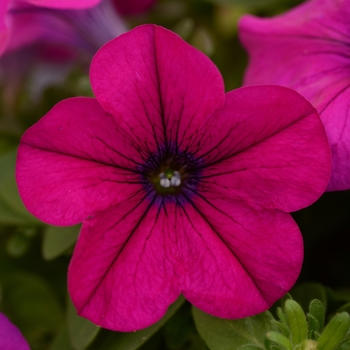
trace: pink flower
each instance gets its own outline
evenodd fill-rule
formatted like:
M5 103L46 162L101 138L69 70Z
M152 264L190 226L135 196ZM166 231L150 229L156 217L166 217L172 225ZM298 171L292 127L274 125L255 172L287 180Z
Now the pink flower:
M286 13L269 19L261 19L248 15L243 17L240 22L240 37L248 52L250 61L245 77L245 85L266 84L278 84L295 89L309 100L318 110L325 127L332 151L333 161L331 180L328 187L329 191L350 189L350 120L348 116L350 107L350 81L349 68L350 62L349 47L350 43L348 25L350 14L350 2L345 0L310 0Z
M330 172L330 152L323 126L314 108L299 94L289 89L276 86L245 87L225 94L222 77L209 59L171 32L153 25L144 25L120 36L102 47L92 61L90 79L96 98L78 97L62 101L24 134L19 148L16 175L21 196L28 209L42 220L53 225L71 225L84 222L70 265L68 276L69 292L79 314L106 328L123 331L131 331L148 326L160 319L181 293L198 308L215 316L227 318L240 318L264 311L291 288L299 274L303 257L302 237L296 224L287 212L300 209L314 202L326 188Z
M8 319L4 314L0 313L0 349L5 350L30 350L29 346L21 333L15 325L11 323Z
M73 52L88 55L89 59L104 44L118 35L126 31L126 27L114 8L110 0L96 1L72 1L72 6L68 6L69 1L63 1L61 5L65 4L66 8L59 9L48 6L60 3L60 1L35 1L35 3L42 3L42 7L31 5L32 2L21 0L13 0L8 2L8 6L0 9L0 53L5 52L12 52L16 50L24 48L29 45L40 44L41 49L45 45L50 47L55 46L70 48ZM87 8L75 9L78 3L81 8L84 3ZM91 7L94 3L100 3L95 6Z
M153 6L156 2L156 0L113 0L114 3L118 11L121 15L131 15L138 14L144 12Z

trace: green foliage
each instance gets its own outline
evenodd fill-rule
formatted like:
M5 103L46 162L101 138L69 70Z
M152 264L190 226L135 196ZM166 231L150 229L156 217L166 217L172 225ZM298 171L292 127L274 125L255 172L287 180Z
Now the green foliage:
M266 312L256 316L238 320L225 320L216 318L206 314L193 307L193 312L196 325L199 332L211 350L259 350L333 350L337 349L342 350L347 350L350 345L350 317L348 313L344 312L336 314L324 328L325 308L320 300L312 300L309 306L309 311L306 316L299 303L289 298L284 301L283 308L279 307L276 310L278 316L278 320L274 319L270 313Z
M349 313L343 312L334 316L327 325L317 341L318 342L319 350L333 350L337 348L337 347L344 338L349 331L350 323L350 318Z
M0 154L0 224L10 224L14 225L33 224L37 224L40 222L35 218L26 210L18 193L15 176L16 149L12 149Z
M51 260L59 256L64 253L73 246L76 241L79 234L80 229L80 225L76 225L74 226L66 227L48 226L45 228L42 246L42 255L45 260Z
M205 341L210 349L215 350L230 350L237 349L243 346L252 345L264 350L264 339L267 332L275 327L271 313L265 312L255 316L243 319L233 320L220 319L207 314L194 307L193 308L193 315L198 332Z
M284 307L284 313L285 313L290 332L290 339L294 347L298 346L307 336L307 331L308 331L306 319L305 315L301 307L298 303L293 300L286 300Z
M136 350L141 346L164 325L166 321L168 321L181 306L186 300L181 296L180 296L177 301L170 306L165 316L159 321L153 325L145 329L138 331L128 333L114 332L106 332L108 331L101 332L98 338L99 341L91 345L90 350Z
M69 300L68 306L67 319L68 335L70 344L74 350L82 350L86 349L89 344L94 340L101 328L97 326L88 320L77 315L75 308Z
M56 333L58 328L63 321L63 309L57 297L51 287L47 284L45 280L39 276L32 274L20 272L14 272L9 275L4 276L1 281L2 289L2 311L6 313L10 318L21 330L30 343L37 347L46 345Z

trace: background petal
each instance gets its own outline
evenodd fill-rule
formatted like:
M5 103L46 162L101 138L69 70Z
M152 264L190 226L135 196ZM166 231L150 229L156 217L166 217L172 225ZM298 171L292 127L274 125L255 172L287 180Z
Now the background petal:
M7 317L4 314L0 313L0 348L4 350L30 350L29 346L27 342L17 327L9 321Z
M349 68L350 56L348 49L350 42L348 34L348 18L350 14L350 4L346 1L315 0L306 2L285 14L268 19L261 19L251 16L244 16L240 22L240 37L249 54L249 65L245 75L245 85L268 84L277 84L290 87L298 91L310 101L318 110L325 127L331 146L333 158L333 168L328 190L342 190L350 188L350 149L348 141L350 133L349 104L350 72Z
M329 178L331 163L329 147L323 126L314 108L299 94L289 89L277 86L257 86L238 89L226 94L226 106L216 117L207 139L204 138L200 154L205 160L205 168L201 176L206 180L198 189L203 192L220 192L226 198L233 198L244 201L258 208L271 208L286 211L294 211L309 205L318 199L326 188Z
M80 222L97 211L105 209L142 190L140 183L140 175L136 173L137 161L141 161L139 152L132 146L132 142L126 133L122 131L112 116L104 112L96 100L92 98L74 98L60 102L44 117L23 135L18 152L16 174L17 182L22 199L29 211L45 222L56 225L72 225Z
M4 0L0 2L0 55L2 54L6 47L9 33L7 26L7 21L6 16L8 9L8 5L10 2L10 0Z
M86 317L104 328L121 331L134 331L149 326L159 320L165 313L169 305L176 300L180 293L180 287L176 284L174 267L171 257L174 249L167 230L173 229L167 221L164 212L160 214L157 206L152 205L150 201L140 194L85 221L70 264L68 278L68 286L70 295L79 315Z
M27 2L37 6L65 9L82 9L92 7L96 5L102 1L103 0L26 0Z
M113 0L114 3L118 11L121 15L131 15L141 13L147 10L156 3L157 0Z
M136 143L140 143L136 135L142 135L142 142L146 142L151 149L156 149L156 145L177 140L180 147L191 143L203 121L224 105L224 88L221 75L213 63L203 54L188 44L175 34L161 27L153 25L144 25L136 28L108 43L96 54L92 62L90 76L94 93L104 109L115 116L134 132Z

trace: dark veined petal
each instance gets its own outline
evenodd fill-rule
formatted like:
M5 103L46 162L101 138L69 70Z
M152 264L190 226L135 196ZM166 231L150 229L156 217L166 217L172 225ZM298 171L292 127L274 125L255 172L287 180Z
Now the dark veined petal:
M142 161L141 154L134 146L128 134L123 131L113 117L102 109L95 99L89 98L72 98L59 103L43 118L23 135L18 153L16 175L19 191L28 210L45 222L56 225L72 225L80 222L97 211L105 209L131 196L142 189L140 182L140 176L135 171L137 164Z
M130 129L136 135L144 135L142 140L152 148L175 140L181 148L186 148L191 141L190 137L198 132L200 125L224 104L224 88L222 78L217 68L206 56L185 42L175 34L163 28L152 25L138 27L108 43L96 54L92 62L90 75L92 87L97 99L105 110L119 119L124 128ZM135 136L135 143L140 142Z
M76 307L79 314L106 328L121 331L133 331L147 327L159 320L165 313L169 305L177 299L181 291L174 261L176 254L183 255L176 243L178 233L177 228L181 229L180 225L174 226L172 213L159 212L159 208L146 199L144 194L140 194L110 209L95 215L84 223L70 264L68 276L68 287L71 298Z
M197 307L218 317L233 318L245 317L264 311L289 290L299 274L303 257L303 248L301 235L290 215L275 211L258 211L236 202L219 199L212 195L208 199L196 198L193 204L180 205L173 203L159 209L140 196L95 216L85 222L69 268L69 291L79 314L106 328L122 331L130 331L146 327L159 320L180 293Z
M206 192L221 193L222 198L230 198L243 201L258 208L271 208L289 212L298 210L313 203L326 189L330 175L331 159L327 138L321 121L315 109L301 95L290 89L278 86L255 86L241 88L226 94L226 105L217 115L208 134L208 139L203 142L199 153L205 160L206 165L202 175L203 183L199 189L205 197Z

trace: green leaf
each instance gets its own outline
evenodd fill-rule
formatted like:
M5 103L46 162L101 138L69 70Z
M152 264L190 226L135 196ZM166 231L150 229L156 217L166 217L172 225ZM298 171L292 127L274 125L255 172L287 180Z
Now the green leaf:
M316 341L307 339L303 341L301 345L301 350L318 350L318 343Z
M281 322L282 323L286 326L288 326L288 322L285 314L282 308L281 307L277 307L276 311L277 315L279 318Z
M4 224L26 224L31 223L36 224L41 223L26 210L18 193L15 176L16 150L12 150L4 154L1 154L0 159L0 222Z
M76 226L65 227L49 226L45 229L42 247L42 253L45 260L51 260L59 256L65 252L74 245L78 237L81 225L74 225Z
M163 318L159 321L153 325L145 329L138 331L128 333L112 332L101 332L95 345L95 341L89 349L94 350L133 350L137 349L142 345L154 334L160 329L167 320L169 320L185 301L184 297L180 296L175 303L172 304Z
M196 333L194 324L191 312L191 305L187 302L179 309L169 321L165 323L164 327L162 329L163 337L166 344L169 349L179 349L183 347L185 343L187 343L192 334Z
M334 350L340 343L346 335L349 329L350 323L350 317L348 313L343 312L334 316L326 326L323 332L319 338L318 341L319 346L319 350Z
M294 346L300 344L303 340L307 338L308 329L305 314L301 306L295 301L290 299L285 301L284 308L284 312L285 312L291 334L291 339Z
M314 329L314 331L321 332L322 332L325 318L325 308L321 301L317 299L313 299L315 300L312 300L309 306L309 313L317 320L319 327L318 329Z
M274 323L278 328L281 333L288 338L290 337L290 332L288 326L287 326L281 322L275 321L274 322Z
M344 311L350 313L350 302L349 302L345 304L336 311L338 312L342 312Z
M50 347L49 346L49 350L74 350L70 343L67 326L65 323L64 325L54 339Z
M246 344L248 345L243 345L243 346L238 348L237 350L263 350L265 349L251 344Z
M308 337L309 339L316 340L315 333L319 333L320 331L320 326L318 321L313 315L309 314L307 314L309 330Z
M94 340L101 328L96 326L95 324L88 320L84 318L77 315L76 310L74 306L69 299L67 317L68 336L69 334L70 343L75 350L83 350Z
M3 276L3 291L2 306L4 311L21 330L30 343L37 344L47 341L48 337L54 335L61 324L63 319L63 310L54 292L44 279L36 275L25 272L12 272L11 275Z
M300 284L293 288L290 292L294 300L298 302L304 310L308 310L311 301L315 299L319 299L327 310L327 292L325 288L322 284L310 282Z
M6 249L7 252L10 256L15 257L19 257L25 254L25 253L28 249L30 244L30 240L26 237L22 235L17 233L12 235L7 242Z
M336 349L339 350L350 350L350 341L347 341L343 343Z
M273 331L266 333L267 338L271 341L276 343L283 347L286 350L293 350L293 348L292 344L289 339L284 336L280 333Z
M268 331L277 329L273 322L274 318L272 317L271 313L267 311L258 315L242 319L234 320L220 319L207 314L194 307L193 306L192 310L196 326L199 333L211 350L229 350L236 349L244 345L251 344L264 348L264 340L265 336Z

